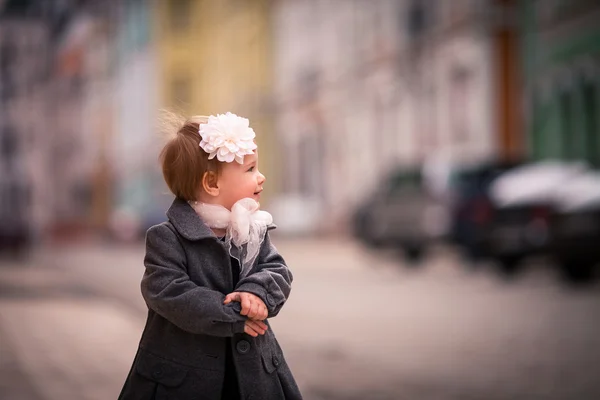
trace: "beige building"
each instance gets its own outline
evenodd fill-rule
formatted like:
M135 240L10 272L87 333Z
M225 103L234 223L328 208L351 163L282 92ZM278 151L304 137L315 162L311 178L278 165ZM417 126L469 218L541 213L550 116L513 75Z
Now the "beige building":
M313 0L305 1L283 0L277 2L274 10L276 131L280 148L283 191L277 202L278 214L290 221L282 224L298 230L328 230L342 226L357 203L370 192L390 169L399 166L416 166L433 157L441 158L453 163L469 163L493 157L498 150L494 121L493 57L487 3L473 0L445 1L347 0Z
M273 142L272 115L270 105L272 85L271 1L265 0L242 1L236 0L199 0L195 1L161 1L157 3L156 38L158 67L159 103L161 107L171 108L186 114L210 114L232 112L249 118L261 150L261 168L269 178L269 183L265 188L265 202L276 189L276 168L271 157L274 151Z

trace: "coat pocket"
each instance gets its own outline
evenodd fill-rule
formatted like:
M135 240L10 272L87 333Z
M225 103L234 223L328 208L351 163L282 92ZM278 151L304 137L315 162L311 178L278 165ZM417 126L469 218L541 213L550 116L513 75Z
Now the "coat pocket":
M269 374L273 373L280 365L283 359L277 350L278 346L273 342L266 342L261 352L262 362L265 369Z
M136 365L136 372L147 379L158 383L167 387L176 387L182 384L188 372L188 370L184 367L152 354L141 350Z

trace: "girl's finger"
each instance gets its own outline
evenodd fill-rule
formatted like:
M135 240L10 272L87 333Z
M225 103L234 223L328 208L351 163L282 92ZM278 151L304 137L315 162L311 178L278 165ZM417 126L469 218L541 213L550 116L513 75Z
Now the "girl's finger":
M267 318L268 316L268 311L265 305L261 307L261 313L260 311L261 316L261 320L263 320Z
M234 292L227 295L226 295L225 299L224 304L227 304L233 301L235 301L239 302L240 300L240 295L238 292Z
M264 313L264 308L263 306L259 304L257 307L257 310L255 320L259 320L259 321L264 319L263 315Z
M250 300L248 296L245 296L241 297L241 302L242 308L241 315L248 315L251 309L251 304Z
M251 309L251 310L248 315L251 318L255 318L258 316L259 310L259 306L257 303L253 303Z
M265 323L261 321L253 320L253 321L258 327L264 331L265 331L269 328L268 327Z
M245 333L253 337L257 337L258 335L258 333L256 332L251 328L249 324L246 324L244 329Z
M262 335L264 335L266 331L267 327L259 321L253 321L254 323L254 330Z

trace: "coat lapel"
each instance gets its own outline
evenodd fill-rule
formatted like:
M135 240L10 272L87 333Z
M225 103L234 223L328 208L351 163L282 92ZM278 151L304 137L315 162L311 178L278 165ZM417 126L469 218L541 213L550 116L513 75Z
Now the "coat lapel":
M211 237L216 238L216 237L212 231L201 219L187 202L177 197L173 202L166 214L169 220L178 232L187 240L194 241Z

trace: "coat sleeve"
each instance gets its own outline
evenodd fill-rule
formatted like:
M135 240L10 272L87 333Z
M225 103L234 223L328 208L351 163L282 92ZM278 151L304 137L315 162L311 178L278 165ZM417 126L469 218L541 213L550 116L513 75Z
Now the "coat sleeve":
M261 298L268 309L268 318L275 317L279 312L290 295L293 277L284 260L270 240L269 234L267 232L265 239L258 257L257 266L253 269L249 275L241 279L236 287L235 291L252 293Z
M185 265L186 258L184 250L175 233L167 225L158 225L149 229L146 236L146 254L144 259L145 271L141 284L142 295L148 307L166 319L180 328L191 333L225 337L244 332L244 327L246 318L235 311L232 305L222 305L225 297L221 292L199 286L190 280Z

